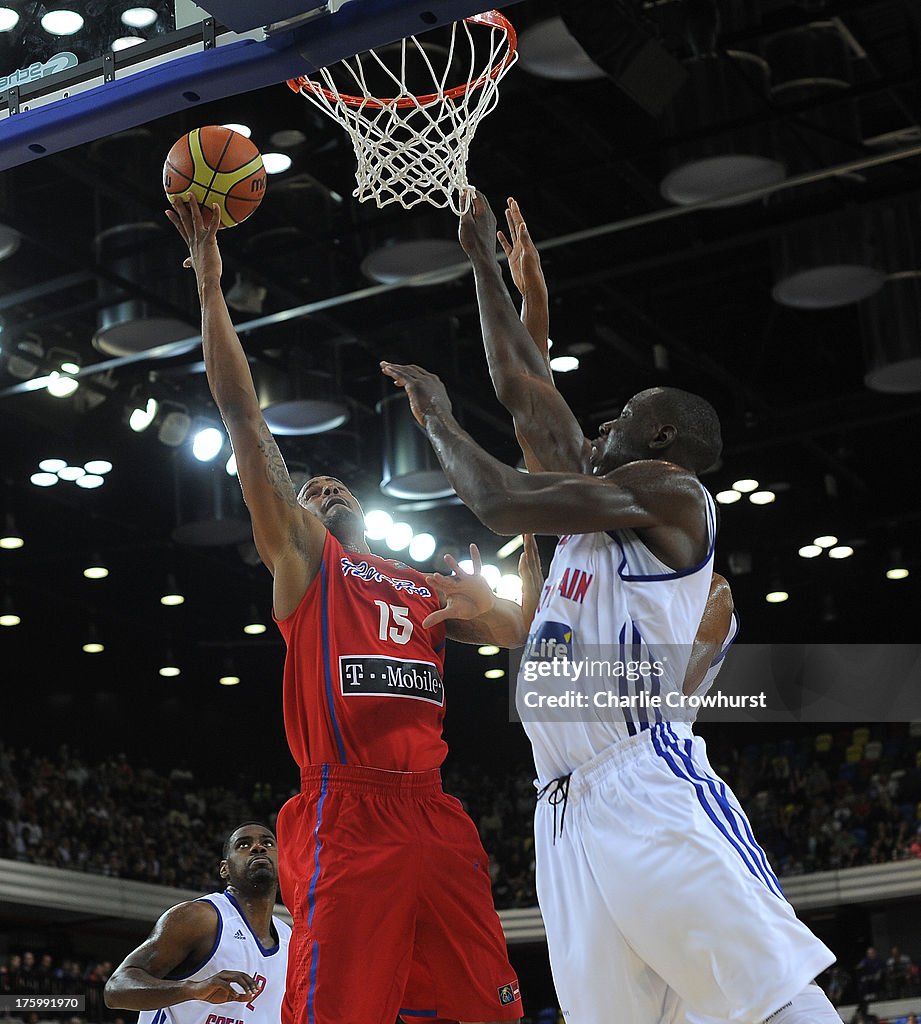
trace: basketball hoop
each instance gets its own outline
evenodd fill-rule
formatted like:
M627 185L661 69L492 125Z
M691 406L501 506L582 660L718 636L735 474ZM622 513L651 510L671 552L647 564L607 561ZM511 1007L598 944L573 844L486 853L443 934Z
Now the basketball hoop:
M469 148L479 123L498 103L498 83L517 58L515 29L500 12L489 11L452 24L449 45L441 50L447 57L443 71L436 70L432 47L411 35L394 46L394 52L387 61L372 49L320 70L317 79L299 77L286 84L343 126L350 136L357 159L355 195L360 201L374 200L379 208L398 201L406 209L423 202L461 214L468 207L472 191L465 175ZM411 91L407 69L412 64L424 75L425 89L431 77L431 91ZM462 60L467 67L467 82L449 87L448 80L454 62ZM376 77L393 96L380 97L368 79ZM485 69L477 75L478 58L487 54Z

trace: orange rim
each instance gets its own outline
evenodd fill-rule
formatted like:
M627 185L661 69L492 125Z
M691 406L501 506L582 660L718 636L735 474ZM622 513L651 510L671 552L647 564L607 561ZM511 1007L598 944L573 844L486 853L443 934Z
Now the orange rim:
M335 92L304 76L288 80L287 85L294 91L299 93L305 90L314 94L323 94L331 104L341 103L354 107L366 106L377 109L387 107L407 108L428 106L442 99L456 99L471 90L482 87L487 81L497 79L514 60L517 47L517 35L514 28L507 18L498 11L492 10L463 19L468 22L502 30L505 34L509 50L502 60L473 80L440 93L432 93L410 98L370 98Z

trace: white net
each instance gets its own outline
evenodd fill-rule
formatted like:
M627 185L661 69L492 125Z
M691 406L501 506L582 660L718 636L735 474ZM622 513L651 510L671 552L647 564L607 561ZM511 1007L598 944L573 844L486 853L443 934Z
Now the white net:
M465 211L472 193L465 173L469 149L479 123L498 103L498 83L517 58L514 29L500 13L492 11L453 24L448 45L435 47L412 36L387 49L385 58L373 50L353 56L317 73L317 78L292 80L288 84L348 131L357 160L357 186L353 193L360 201L374 200L379 208L395 202L406 208L425 202L440 208L450 207L457 215ZM460 84L449 85L449 76L459 77L458 65L468 71Z

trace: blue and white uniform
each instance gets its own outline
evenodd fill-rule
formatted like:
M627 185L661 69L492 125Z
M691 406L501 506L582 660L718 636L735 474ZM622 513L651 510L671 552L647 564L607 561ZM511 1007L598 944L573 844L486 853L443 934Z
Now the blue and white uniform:
M190 980L204 980L222 971L239 971L247 973L255 979L258 991L250 1002L231 1002L216 1004L200 1000L189 1000L158 1010L140 1011L137 1024L279 1024L282 1000L284 996L289 943L291 928L274 915L272 921L278 942L270 948L263 947L233 895L228 891L206 895L202 900L211 903L217 911L217 931L213 948L205 960L190 974L169 976Z
M681 693L690 652L706 606L713 569L716 507L706 494L710 549L700 565L676 573L655 557L632 529L561 537L530 633L518 681L518 710L533 747L540 791L535 818L538 896L546 928L556 990L567 1024L706 1024L728 1021L758 1024L790 1000L836 958L795 916L735 796L709 766L704 741L692 733L692 713L665 710L666 695ZM534 660L660 661L662 671L635 679L582 678L574 685L571 673L525 678L529 654ZM534 691L561 694L568 689L585 694L587 704L563 717L533 710ZM635 695L643 689L662 698L662 707L595 707L596 690ZM711 686L738 626L734 617L730 634L696 694Z

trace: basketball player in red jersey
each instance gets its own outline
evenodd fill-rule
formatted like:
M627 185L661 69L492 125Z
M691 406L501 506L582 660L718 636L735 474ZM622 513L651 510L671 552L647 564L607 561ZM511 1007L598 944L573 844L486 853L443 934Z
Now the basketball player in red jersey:
M284 715L288 744L301 769L302 791L284 806L278 818L279 873L283 897L295 920L282 1018L285 1024L392 1024L394 1019L475 1022L515 1021L522 1014L518 985L492 901L488 863L473 824L457 800L442 793L439 770L447 749L442 737L445 697L442 676L445 637L520 646L526 633L518 605L489 597L483 605L456 592L445 610L424 574L371 554L365 542L361 507L344 483L333 477L314 477L296 496L281 454L261 414L250 370L220 289L221 260L216 238L219 217L203 214L192 197L166 213L190 248L185 264L195 270L202 309L203 350L209 385L232 441L258 552L274 577L273 611L288 648L284 677Z

